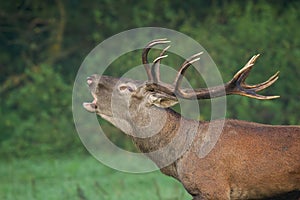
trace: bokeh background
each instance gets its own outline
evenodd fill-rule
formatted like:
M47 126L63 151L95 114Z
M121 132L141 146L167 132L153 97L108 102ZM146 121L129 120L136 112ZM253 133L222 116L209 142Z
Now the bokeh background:
M182 1L178 0L166 1L155 0L142 1L124 0L116 1L104 0L98 1L60 0L50 1L28 0L0 1L0 117L0 199L146 199L191 199L178 182L157 172L137 175L118 172L103 165L89 155L80 141L75 129L72 116L72 88L77 71L86 55L100 42L113 35L129 29L148 26L163 27L179 31L195 39L206 49L216 63L224 79L229 80L236 71L242 67L251 56L257 53L262 54L248 80L249 83L262 82L277 71L280 70L280 79L262 94L281 95L280 99L269 101L261 101L238 96L228 96L227 117L271 124L300 124L300 79L300 28L300 2L295 0L243 1L234 0ZM119 76L141 62L140 52L136 52L112 64L112 68L107 73L113 76ZM119 131L109 124L99 120L107 135L115 144L129 150L136 151L131 141ZM209 101L201 104L202 112L198 119L209 120ZM198 87L197 77L188 74L191 83ZM178 66L176 59L174 59L174 66Z

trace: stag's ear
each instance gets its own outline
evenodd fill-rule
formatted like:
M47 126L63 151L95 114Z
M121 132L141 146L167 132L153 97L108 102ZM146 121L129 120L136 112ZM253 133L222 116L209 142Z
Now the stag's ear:
M178 101L176 97L163 93L151 93L149 96L149 103L150 105L154 105L161 108L167 108L173 106L178 103Z

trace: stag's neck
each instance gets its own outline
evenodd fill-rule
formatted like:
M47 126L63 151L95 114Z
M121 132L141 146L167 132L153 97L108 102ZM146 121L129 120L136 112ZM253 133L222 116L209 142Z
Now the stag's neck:
M135 122L133 130L136 137L133 137L133 140L136 144L139 149L144 153L155 151L161 148L170 143L177 133L179 129L180 125L181 116L173 110L169 109L164 109L154 108L154 111L152 110L151 116L154 116L158 119L153 121L152 125L146 125L144 129L137 127L138 123Z
M190 147L194 137L199 132L200 122L186 119L179 114L174 111L170 109L163 109L155 108L151 114L151 116L159 117L158 125L161 126L158 132L154 133L149 137L142 138L138 137L132 137L133 140L137 147L151 159L161 168L164 173L172 176L176 178L177 177L176 166L175 168L176 162ZM135 130L139 133L134 134L136 135L143 135L138 128Z

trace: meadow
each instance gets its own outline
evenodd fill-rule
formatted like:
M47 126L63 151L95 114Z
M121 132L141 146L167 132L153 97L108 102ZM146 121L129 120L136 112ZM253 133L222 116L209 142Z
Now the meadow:
M144 174L132 174L116 171L103 165L91 156L82 156L47 157L24 159L2 160L0 167L0 199L7 200L37 200L35 199L52 200L64 199L83 200L97 199L106 200L125 200L132 199L155 200L180 200L191 199L191 196L186 192L179 182L172 178L166 176L157 171Z

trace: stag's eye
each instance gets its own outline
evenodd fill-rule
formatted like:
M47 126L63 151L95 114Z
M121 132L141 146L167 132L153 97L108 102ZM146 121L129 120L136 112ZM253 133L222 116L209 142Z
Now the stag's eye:
M122 91L126 90L127 88L127 86L121 86L118 88Z
M133 92L134 91L133 88L129 87L127 87L127 88L129 92Z
M133 92L134 91L133 88L132 88L129 86L120 86L119 89L121 92L130 91L128 92Z
M122 84L118 86L119 91L122 92L132 92L136 89L134 85L130 83L124 83L126 84Z

